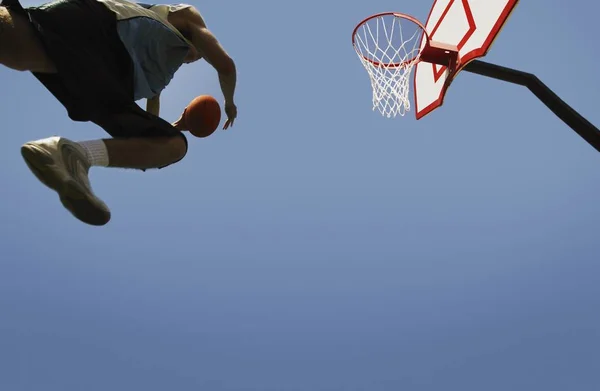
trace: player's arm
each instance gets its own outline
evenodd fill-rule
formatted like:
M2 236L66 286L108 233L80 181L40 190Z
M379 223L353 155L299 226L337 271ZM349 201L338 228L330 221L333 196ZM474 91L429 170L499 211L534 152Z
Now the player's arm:
M147 98L146 111L158 117L160 112L160 93L156 95L152 98L148 99Z
M218 74L221 87L226 103L233 103L237 79L237 74L235 64L211 32L205 27L203 28L196 28L192 34L193 42L200 53L205 59L209 63L215 68Z
M225 105L224 109L227 116L223 129L227 129L232 126L237 116L237 107L234 102L234 96L237 79L237 73L235 63L222 47L218 41L210 31L205 27L197 27L192 30L192 41L201 55L203 56L205 60L215 68L218 74L221 89L225 99Z
M226 103L233 103L237 76L235 63L212 33L206 26L199 12L195 8L191 7L186 10L186 24L185 29L192 43L204 59L215 68L218 73L222 91L224 95Z

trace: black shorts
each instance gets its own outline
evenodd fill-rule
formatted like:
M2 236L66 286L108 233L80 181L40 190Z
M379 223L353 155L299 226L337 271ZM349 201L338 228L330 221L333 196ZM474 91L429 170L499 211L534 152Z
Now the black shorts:
M166 121L141 109L134 100L134 80L132 60L118 35L116 15L102 4L94 0L61 0L35 7L23 8L18 0L3 0L2 5L22 14L30 20L58 71L56 74L33 73L35 77L58 99L66 109L70 118L76 121L91 121L101 127L114 138L183 136L183 134Z

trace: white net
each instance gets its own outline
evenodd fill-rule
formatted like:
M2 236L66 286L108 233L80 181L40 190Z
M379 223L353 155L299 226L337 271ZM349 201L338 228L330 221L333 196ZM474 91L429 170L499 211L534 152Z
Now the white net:
M375 17L365 22L357 29L354 39L354 46L360 60L367 71L371 81L373 110L377 109L386 117L404 116L406 112L410 111L411 105L409 94L410 90L410 78L414 65L419 61L421 38L423 34L422 28L410 20L393 14L387 14Z

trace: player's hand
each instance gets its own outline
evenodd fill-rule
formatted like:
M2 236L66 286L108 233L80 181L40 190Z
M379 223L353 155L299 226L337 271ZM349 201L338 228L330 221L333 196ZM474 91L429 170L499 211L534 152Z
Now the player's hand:
M174 127L180 131L188 131L189 129L188 130L185 124L184 125L183 116L184 115L183 112L179 119L175 121L172 125ZM185 114L185 111L184 112Z
M227 119L223 127L224 131L225 130L232 126L237 116L237 108L235 104L231 103L226 103L225 106L225 112L227 116Z

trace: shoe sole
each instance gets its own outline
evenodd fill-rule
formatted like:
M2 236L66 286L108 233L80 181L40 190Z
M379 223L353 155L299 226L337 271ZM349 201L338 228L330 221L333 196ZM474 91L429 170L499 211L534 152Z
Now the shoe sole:
M111 216L95 197L91 197L84 187L80 185L77 181L67 176L61 175L53 168L54 163L53 159L35 145L25 144L21 149L21 153L27 165L31 171L41 183L58 193L60 200L64 207L72 213L76 218L85 223L96 226L101 226L107 224L110 220Z

